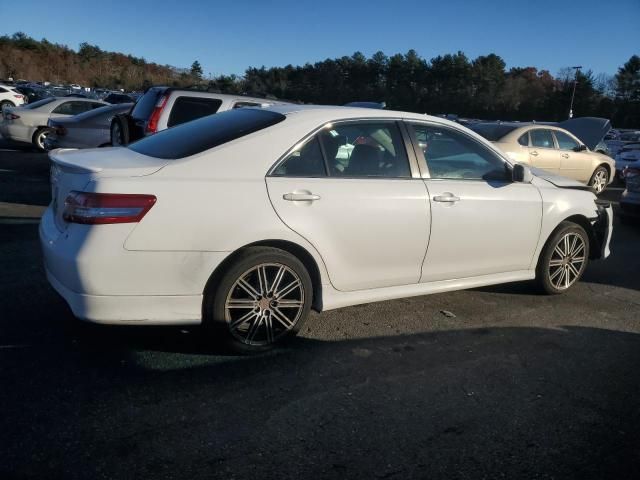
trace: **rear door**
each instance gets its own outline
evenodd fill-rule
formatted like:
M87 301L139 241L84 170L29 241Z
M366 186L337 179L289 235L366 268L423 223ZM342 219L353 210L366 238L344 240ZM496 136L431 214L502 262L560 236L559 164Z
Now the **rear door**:
M419 175L414 154L406 149L407 137L402 135L398 122L389 120L335 122L324 128L286 156L267 177L268 192L274 208L286 225L303 237L317 249L326 265L331 282L337 290L349 291L419 283L422 265L429 239L430 217L427 190Z
M559 175L561 160L560 153L556 147L552 132L548 129L539 128L535 128L529 131L530 141L529 151L530 163L531 165L548 171Z

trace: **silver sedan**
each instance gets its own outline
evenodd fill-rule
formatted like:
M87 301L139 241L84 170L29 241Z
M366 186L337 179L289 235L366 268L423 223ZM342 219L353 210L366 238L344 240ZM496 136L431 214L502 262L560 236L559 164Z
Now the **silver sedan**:
M44 149L44 141L50 130L48 124L49 118L68 117L108 105L106 102L91 99L68 97L51 97L19 107L5 108L2 113L2 121L0 125L0 132L4 138L11 141L32 143L38 149Z
M45 140L45 149L50 150L56 148L93 148L111 145L110 140L110 129L111 121L115 115L128 112L134 103L124 103L105 106L68 118L50 118L48 125L51 129Z

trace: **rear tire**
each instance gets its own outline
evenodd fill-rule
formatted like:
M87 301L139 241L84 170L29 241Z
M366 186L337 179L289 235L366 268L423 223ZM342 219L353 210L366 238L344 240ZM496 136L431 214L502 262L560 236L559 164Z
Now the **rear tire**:
M309 314L312 298L312 282L309 274L301 261L286 251L269 247L251 247L240 253L233 263L222 272L217 279L212 279L205 290L203 306L203 324L216 342L238 353L249 354L267 351L295 335L299 330Z
M41 127L37 129L32 138L32 142L35 148L41 151L45 151L45 146L44 141L47 135L51 132L51 128Z
M589 257L589 237L581 225L566 221L560 224L548 240L540 256L536 270L536 282L544 293L551 294L560 294L565 292L580 280L587 266Z
M111 125L111 146L125 146L129 144L130 137L129 130L128 122L126 118L121 115L116 115L113 119Z
M5 100L0 102L0 114L4 108L15 107L15 104L8 100Z
M609 172L607 168L603 166L599 166L593 173L591 178L589 182L589 186L592 187L597 195L603 192L606 188L609 182Z

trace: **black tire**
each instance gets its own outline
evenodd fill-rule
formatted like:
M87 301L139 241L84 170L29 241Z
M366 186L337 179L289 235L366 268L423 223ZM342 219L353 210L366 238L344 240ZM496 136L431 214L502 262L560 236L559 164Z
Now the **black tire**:
M42 151L46 151L44 144L44 139L51 129L46 127L40 127L35 132L32 137L32 143L37 150Z
M581 226L572 222L565 221L559 225L549 238L541 253L536 270L536 282L543 292L549 294L560 294L567 291L580 280L587 266L589 257L589 237ZM582 248L580 251L578 243L574 247L573 240L577 236L582 240ZM562 256L556 247L560 248L561 251L568 250L571 255ZM564 240L568 235L570 248L565 248ZM563 245L559 245L562 240Z
M592 187L596 194L601 194L606 188L609 182L610 177L609 170L605 167L601 165L595 169L589 181L588 185Z
M205 290L203 305L203 325L215 342L237 353L249 354L267 351L295 335L299 330L308 316L312 301L312 282L309 274L301 261L286 251L269 247L252 247L240 252L233 262L216 278L211 280ZM288 292L284 292L292 285L298 285ZM265 281L260 281L260 273Z
M116 115L113 119L111 124L110 131L111 146L124 146L128 145L130 140L130 136L128 120L125 116L121 115Z
M0 114L4 108L7 107L7 108L11 107L15 107L15 104L8 100L5 100L0 102Z

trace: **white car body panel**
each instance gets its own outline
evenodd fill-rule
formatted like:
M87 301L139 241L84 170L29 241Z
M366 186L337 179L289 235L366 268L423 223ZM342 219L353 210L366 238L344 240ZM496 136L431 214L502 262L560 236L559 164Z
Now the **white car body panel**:
M287 114L287 121L184 159L166 160L141 155L127 148L51 151L54 200L41 220L40 233L47 274L53 287L67 300L76 316L96 322L164 324L197 323L201 320L203 292L211 273L238 249L257 242L270 241L289 242L307 251L318 267L322 292L322 310L370 302L534 278L537 258L548 236L564 219L576 215L593 220L598 214L594 194L588 191L557 187L553 183L580 188L579 183L541 173L530 183L511 183L498 187L481 182L431 180L427 177L402 180L267 177L267 173L278 159L309 134L324 125L341 119L404 118L462 129L459 125L441 119L406 113L334 107L288 106L270 108ZM69 224L62 219L62 205L70 190L105 193L155 194L157 202L139 223L104 225ZM283 200L283 194L301 189L318 194L321 199L309 205ZM451 206L432 201L442 191L452 191L462 199ZM466 129L465 133L501 155L499 149Z

